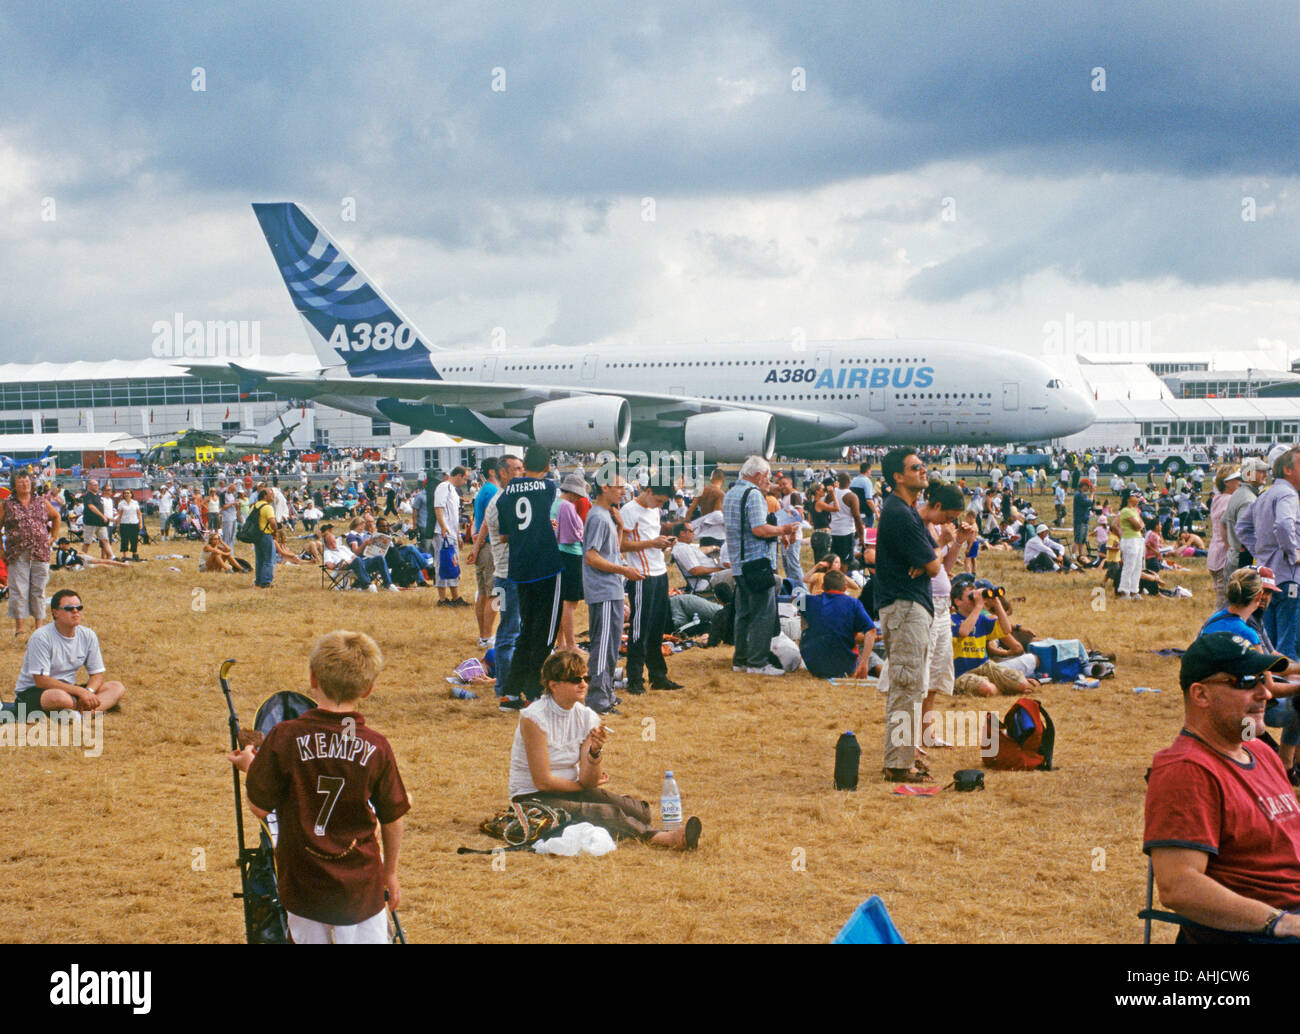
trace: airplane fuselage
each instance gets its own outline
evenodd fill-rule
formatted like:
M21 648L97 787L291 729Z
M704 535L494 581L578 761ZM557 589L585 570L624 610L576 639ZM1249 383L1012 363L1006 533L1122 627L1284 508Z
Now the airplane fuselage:
M501 383L505 392L518 385L575 388L595 394L619 395L620 390L701 399L771 410L830 412L849 419L851 424L833 437L791 439L778 433L777 448L786 453L801 447L832 449L848 444L902 442L921 444L1039 441L1074 433L1092 421L1091 404L1040 361L1014 352L952 342L865 340L809 343L800 350L787 343L749 343L664 346L636 351L623 347L548 347L503 351L435 351L418 362L431 381ZM403 419L419 427L470 437L486 435L509 444L529 443L516 418L494 418L486 407L414 406L407 402ZM321 398L326 404L372 416L394 416L393 408L375 400L340 394ZM663 422L664 437L682 420L669 414ZM643 421L634 433L634 440L647 434Z

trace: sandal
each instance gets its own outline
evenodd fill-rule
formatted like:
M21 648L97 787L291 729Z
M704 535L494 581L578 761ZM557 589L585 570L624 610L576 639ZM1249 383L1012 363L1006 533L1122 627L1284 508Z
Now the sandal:
M926 783L934 781L932 776L927 772L923 772L916 769L887 769L883 770L885 781L896 783Z

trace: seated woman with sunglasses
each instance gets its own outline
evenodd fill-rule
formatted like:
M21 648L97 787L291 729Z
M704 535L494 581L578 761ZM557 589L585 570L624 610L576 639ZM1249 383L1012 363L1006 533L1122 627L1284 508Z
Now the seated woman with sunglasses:
M122 682L104 680L105 669L96 633L81 624L83 607L80 596L72 589L62 589L55 593L51 602L53 622L40 627L29 638L21 670L15 685L15 703L28 714L61 710L108 711L117 706L126 693ZM87 680L78 682L78 675L84 667Z
M662 831L652 828L650 804L600 789L610 776L602 770L603 752L608 734L600 716L583 702L587 694L586 659L576 651L562 650L551 655L542 666L540 680L545 691L542 697L521 711L512 746L509 779L511 801L536 802L565 809L575 822L589 822L606 830L616 839L634 838L650 844L680 850L696 848L702 828L699 818L690 817L681 830Z
M1253 647L1266 653L1277 653L1265 627L1264 617L1277 586L1273 571L1267 567L1245 567L1232 572L1227 582L1227 607L1211 616L1201 630L1200 635L1223 631L1242 636ZM1300 767L1296 763L1297 750L1300 746L1300 713L1296 707L1295 695L1300 689L1300 663L1292 659L1287 669L1270 686L1272 698L1266 706L1265 720L1268 727L1281 729L1281 743L1278 752L1292 785L1300 787Z

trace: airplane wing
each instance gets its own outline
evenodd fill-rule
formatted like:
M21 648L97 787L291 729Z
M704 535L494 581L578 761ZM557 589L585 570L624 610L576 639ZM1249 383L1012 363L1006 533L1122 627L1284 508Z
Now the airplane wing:
M622 397L629 402L633 424L678 424L686 417L700 413L753 411L773 414L781 440L806 439L812 436L834 436L853 429L857 422L841 414L785 407L751 405L709 399L616 390L587 390L566 386L540 386L496 382L312 376L261 375L258 379L269 389L289 398L309 398L319 395L349 395L398 399L416 404L467 407L488 417L527 417L541 403L568 398L598 396ZM190 371L200 376L210 376L211 367L190 367Z

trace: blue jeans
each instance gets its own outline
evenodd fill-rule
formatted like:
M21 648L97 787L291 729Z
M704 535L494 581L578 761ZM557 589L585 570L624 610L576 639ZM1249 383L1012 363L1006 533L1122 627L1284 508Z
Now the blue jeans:
M495 661L495 692L498 697L503 695L521 626L519 599L516 585L505 578L496 577L494 581L494 601L499 607L499 621L495 637L494 655Z
M804 588L803 576L801 566L801 552L802 542L798 540L781 547L785 578L791 582L791 591L796 591Z
M384 556L376 556L368 558L358 557L350 565L357 577L360 589L368 586L371 576L377 574L385 588L392 585L391 575Z
M1297 582L1279 582L1268 607L1263 613L1264 627L1276 651L1297 660L1297 638L1295 625L1299 600L1296 596L1300 586Z
M272 537L268 534L262 534L254 544L255 550L255 586L271 586L273 579L273 571L275 552Z

